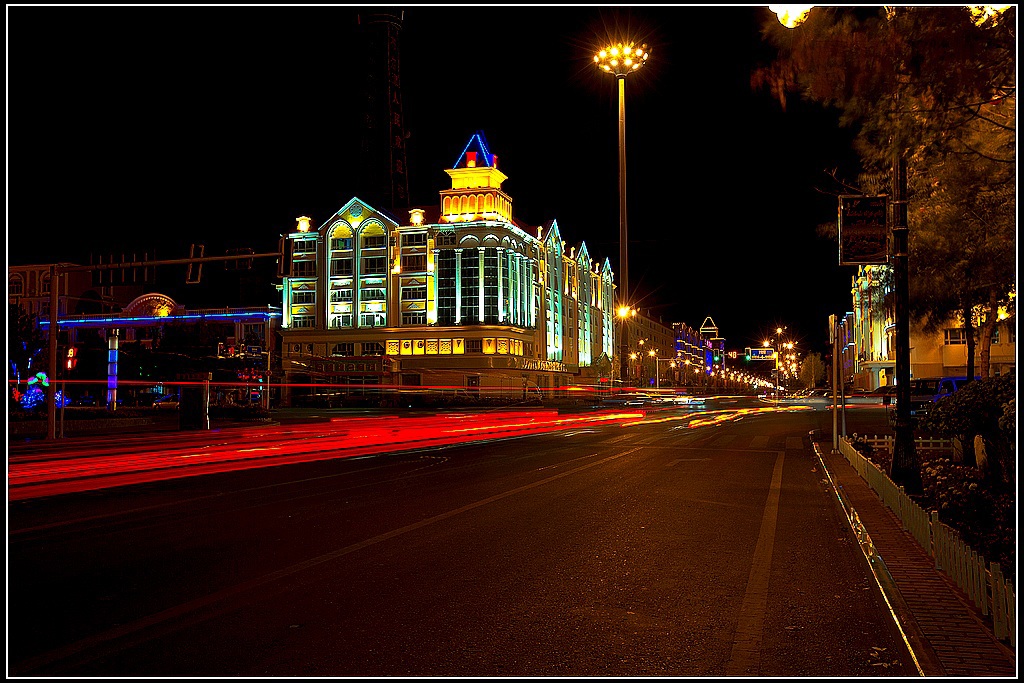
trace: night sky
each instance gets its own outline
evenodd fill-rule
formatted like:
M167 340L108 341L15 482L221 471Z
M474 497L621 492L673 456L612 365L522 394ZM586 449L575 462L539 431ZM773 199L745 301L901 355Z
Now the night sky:
M482 130L508 179L503 185L520 220L535 226L556 218L568 246L585 240L592 256L617 268L619 227L617 98L615 78L596 69L591 56L608 35L627 28L651 47L651 61L626 81L629 288L646 312L665 323L683 322L696 329L711 315L731 350L757 344L766 332L784 324L805 350L827 352L827 316L849 309L852 267L839 267L835 242L818 236L816 227L836 220L838 188L825 171L850 179L857 173L849 144L854 131L838 129L836 113L792 102L786 113L767 94L750 91L750 68L773 57L760 35L761 22L773 16L766 7L717 6L635 7L432 7L407 5L400 52L412 205L436 205L450 168L475 130ZM90 254L155 251L160 259L185 258L192 242L205 244L208 257L242 246L269 253L302 214L318 225L357 193L361 71L356 38L358 6L113 7L8 7L8 263L89 262ZM189 306L280 303L275 290L256 270L246 281L246 300L230 300L239 287L184 287L178 272L163 276L157 288Z

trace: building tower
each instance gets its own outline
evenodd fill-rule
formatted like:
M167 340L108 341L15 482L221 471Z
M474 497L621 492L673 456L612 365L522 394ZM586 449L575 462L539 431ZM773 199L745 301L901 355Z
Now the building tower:
M406 144L407 135L403 118L400 73L400 35L404 15L403 11L384 8L375 8L357 15L366 63L365 72L361 147L362 175L359 191L369 202L391 209L408 209L409 197Z

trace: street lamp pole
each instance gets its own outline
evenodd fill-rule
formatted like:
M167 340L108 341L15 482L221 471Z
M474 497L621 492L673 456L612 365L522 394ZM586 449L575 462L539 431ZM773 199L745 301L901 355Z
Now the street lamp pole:
M618 102L619 211L620 234L619 257L619 300L623 306L629 306L627 213L626 206L625 91L625 79L628 74L641 68L649 57L649 52L646 45L638 45L632 42L613 44L601 49L593 58L596 65L605 72L614 74L617 82ZM620 339L620 374L625 378L627 367L628 342L623 335Z

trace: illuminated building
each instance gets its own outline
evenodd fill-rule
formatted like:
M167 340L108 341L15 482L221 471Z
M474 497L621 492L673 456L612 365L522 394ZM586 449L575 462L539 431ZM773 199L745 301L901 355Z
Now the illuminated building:
M438 206L410 208L399 216L354 197L315 229L309 217L298 217L296 227L282 238L282 370L295 398L345 393L354 385L440 386L477 392L483 389L511 397L531 389L546 390L591 383L610 375L613 350L613 275L608 258L598 264L584 243L567 248L555 219L542 226L527 226L514 217L512 199L501 189L506 177L479 131L469 140L453 167L447 170L452 186L441 191Z
M850 348L851 361L844 364L855 388L871 390L895 382L895 353L893 313L886 300L891 291L891 276L887 265L861 265L852 280L853 311L846 316L848 338L843 348ZM967 360L966 330L960 320L950 319L933 332L926 331L921 320L911 320L910 341L910 377L966 376ZM1008 312L1000 311L1000 320L994 332L990 349L991 375L996 376L1014 371L1015 366L1015 317ZM975 347L975 367L977 372L981 350L980 344Z

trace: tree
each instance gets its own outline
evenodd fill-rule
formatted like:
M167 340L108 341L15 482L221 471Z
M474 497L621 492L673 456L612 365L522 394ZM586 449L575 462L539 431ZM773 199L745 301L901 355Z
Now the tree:
M918 292L934 296L910 304L910 309L927 316L931 325L961 310L970 330L976 305L998 306L1000 288L1006 292L1005 262L1013 263L1014 249L1007 250L1005 235L1015 234L1014 209L997 210L1014 184L1012 117L1000 113L999 106L1011 111L1015 85L1016 7L980 21L967 7L853 7L814 8L798 30L788 30L772 19L764 24L763 37L779 49L776 61L753 72L752 87L771 91L785 108L790 93L838 110L841 125L857 127L854 145L862 167L854 184L865 194L884 194L893 183L896 167L908 164L908 203L919 210L907 212L912 255L908 276ZM892 462L893 477L911 492L920 492L920 470L915 448L897 449ZM970 183L958 184L958 173L968 176ZM995 268L987 267L985 259L1003 262ZM994 325L995 315L987 315L984 324ZM973 335L971 331L969 355L973 362Z
M799 374L800 380L807 388L815 388L825 376L826 369L820 354L816 353L811 353L805 358L801 364Z
M1015 143L1012 125L1015 114L1015 96L1011 95L980 106L978 118L966 124L969 131L957 144L964 146L961 151L922 159L915 180L915 207L912 217L911 261L914 265L911 302L912 310L925 321L925 329L933 331L953 317L958 318L966 331L967 353L967 377L975 377L975 346L979 347L979 375L989 377L991 338L1000 318L1000 311L1009 305L1015 282Z

